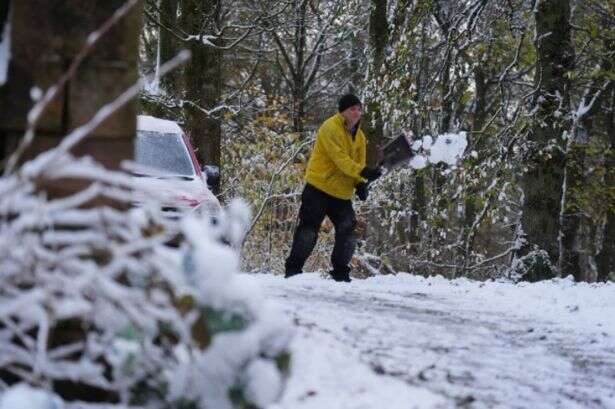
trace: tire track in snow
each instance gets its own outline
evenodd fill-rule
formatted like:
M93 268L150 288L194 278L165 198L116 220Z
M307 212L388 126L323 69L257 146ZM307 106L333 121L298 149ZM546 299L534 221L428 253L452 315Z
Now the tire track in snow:
M375 372L399 378L412 385L423 387L451 399L451 407L480 409L485 408L587 408L604 409L615 408L615 348L605 348L599 334L572 334L552 323L526 319L482 309L470 310L451 299L442 296L410 291L380 291L356 281L345 287L331 283L273 278L266 281L267 293L279 300L284 307L301 325L324 331L357 350L365 363L369 364Z

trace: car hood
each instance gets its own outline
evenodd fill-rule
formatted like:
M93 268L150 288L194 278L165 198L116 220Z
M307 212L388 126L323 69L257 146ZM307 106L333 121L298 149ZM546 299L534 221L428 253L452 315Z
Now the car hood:
M199 177L167 175L163 176L157 175L155 176L143 175L135 177L135 181L139 186L142 191L137 194L137 201L142 202L153 200L158 201L163 207L190 208L220 209L220 205L218 200L207 187L204 181Z

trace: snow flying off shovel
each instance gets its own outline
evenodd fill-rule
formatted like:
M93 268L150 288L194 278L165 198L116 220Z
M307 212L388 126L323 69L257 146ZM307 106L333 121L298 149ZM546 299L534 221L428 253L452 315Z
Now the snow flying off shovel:
M381 152L382 158L380 165L388 171L403 165L408 165L416 169L420 169L428 163L436 164L441 162L453 167L463 157L465 149L467 146L466 132L460 132L458 133L447 133L436 136L435 141L431 135L426 135L412 143L403 133L384 147Z
M381 151L381 160L378 166L383 168L386 173L397 167L405 166L409 166L415 169L420 169L426 166L427 163L436 163L443 162L451 166L456 164L458 160L462 157L467 144L465 131L458 134L449 133L438 136L434 143L432 136L426 135L422 138L412 143L403 133L383 147ZM369 189L370 182L367 186Z

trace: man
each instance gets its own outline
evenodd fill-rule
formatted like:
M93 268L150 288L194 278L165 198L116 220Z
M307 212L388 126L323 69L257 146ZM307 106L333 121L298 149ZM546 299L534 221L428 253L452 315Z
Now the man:
M290 255L286 261L285 278L302 273L302 269L316 242L320 226L325 216L329 217L335 228L335 242L331 259L333 269L330 273L334 280L350 282L350 269L349 264L355 249L356 241L355 229L356 225L355 214L350 200L355 190L361 201L367 198L367 183L377 179L382 173L380 168L366 168L366 138L359 126L362 113L362 105L360 100L350 93L341 97L338 103L338 113L326 120L318 130L316 141L307 166L305 178L306 185L302 194L302 200Z

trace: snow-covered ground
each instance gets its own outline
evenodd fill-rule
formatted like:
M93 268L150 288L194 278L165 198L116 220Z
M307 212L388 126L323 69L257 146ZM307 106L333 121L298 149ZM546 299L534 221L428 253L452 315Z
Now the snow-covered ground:
M269 409L317 408L337 409L348 408L615 408L615 284L576 284L566 279L531 284L521 283L476 282L463 279L451 281L439 277L425 278L403 274L354 281L349 284L333 282L313 273L286 279L272 275L257 275L270 298L277 299L299 328L291 347L293 354L293 374L281 402Z

